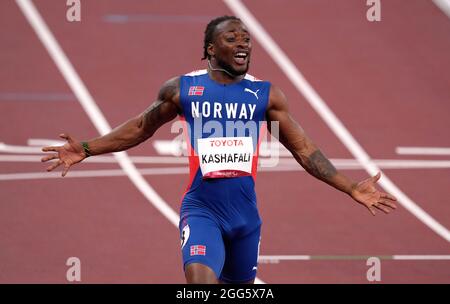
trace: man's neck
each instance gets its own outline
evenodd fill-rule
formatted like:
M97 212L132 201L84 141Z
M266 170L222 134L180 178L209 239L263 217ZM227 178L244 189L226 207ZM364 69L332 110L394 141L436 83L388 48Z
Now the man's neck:
M212 62L208 61L208 68L207 70L210 77L210 78L219 83L226 84L235 83L241 81L245 76L245 74L243 75L236 76L231 74L231 73L220 67L215 63L210 63Z

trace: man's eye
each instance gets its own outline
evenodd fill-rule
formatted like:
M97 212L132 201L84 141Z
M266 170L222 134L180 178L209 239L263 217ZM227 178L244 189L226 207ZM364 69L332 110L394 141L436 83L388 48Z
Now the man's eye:
M233 37L227 37L226 40L228 42L234 42L235 40L235 38Z

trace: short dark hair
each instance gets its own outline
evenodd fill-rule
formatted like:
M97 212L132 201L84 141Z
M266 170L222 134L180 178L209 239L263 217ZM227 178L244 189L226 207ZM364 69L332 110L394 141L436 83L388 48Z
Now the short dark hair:
M218 17L210 21L206 27L204 34L204 52L202 60L209 59L210 59L210 56L207 51L208 45L213 42L214 38L214 34L217 26L224 21L233 20L241 21L238 17L234 16L230 16L224 15L225 16Z

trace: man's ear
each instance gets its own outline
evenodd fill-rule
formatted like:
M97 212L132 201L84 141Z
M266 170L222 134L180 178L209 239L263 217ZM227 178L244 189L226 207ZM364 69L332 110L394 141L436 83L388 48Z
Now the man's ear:
M211 43L210 42L207 48L207 52L209 56L214 57L215 55L214 45Z

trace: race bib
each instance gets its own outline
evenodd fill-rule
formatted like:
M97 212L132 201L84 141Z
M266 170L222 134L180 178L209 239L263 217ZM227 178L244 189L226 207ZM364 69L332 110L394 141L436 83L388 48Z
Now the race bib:
M253 144L252 137L218 137L216 138L206 138L198 139L197 146L199 162L203 178L217 178L245 176L251 175L252 171L253 149Z

